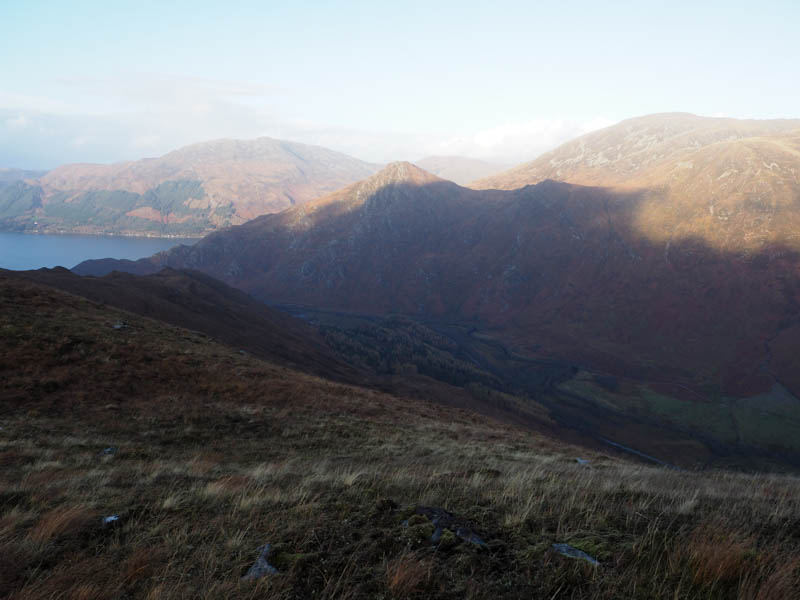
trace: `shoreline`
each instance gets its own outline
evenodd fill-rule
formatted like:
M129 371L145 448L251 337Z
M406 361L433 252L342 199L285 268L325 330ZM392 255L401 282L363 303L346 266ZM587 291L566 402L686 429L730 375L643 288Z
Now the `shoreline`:
M28 230L24 231L14 230L0 230L0 234L13 234L39 236L76 236L99 237L113 237L143 239L165 239L188 240L198 241L213 231L200 235L156 234L149 235L149 234L109 232L85 232L63 231L32 231Z
M32 270L62 266L70 269L85 260L107 258L134 260L147 257L174 247L188 247L197 243L201 238L188 238L124 235L120 234L110 235L70 233L41 233L14 231L0 232L0 268L18 271Z

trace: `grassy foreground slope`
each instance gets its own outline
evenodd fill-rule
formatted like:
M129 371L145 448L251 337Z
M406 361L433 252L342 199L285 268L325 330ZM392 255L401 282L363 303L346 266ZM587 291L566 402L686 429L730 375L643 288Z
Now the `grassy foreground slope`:
M198 334L31 283L0 276L0 596L14 598L490 598L792 598L800 592L800 482L796 477L680 472L634 465L577 449L465 412L326 381L256 360ZM419 505L445 508L462 518L487 544L482 548L446 531L432 544L433 523L413 510ZM269 561L281 572L252 582L240 580L266 542L274 545ZM599 567L554 553L552 543L568 543L599 559ZM120 519L103 528L100 520L113 514Z
M244 293L199 272L166 269L154 275L141 277L116 272L101 278L82 278L62 267L20 272L0 270L0 274L9 278L26 279L142 316L203 333L225 344L255 355L271 363L293 368L338 381L361 383L359 376L336 358L313 327L282 312L274 310Z

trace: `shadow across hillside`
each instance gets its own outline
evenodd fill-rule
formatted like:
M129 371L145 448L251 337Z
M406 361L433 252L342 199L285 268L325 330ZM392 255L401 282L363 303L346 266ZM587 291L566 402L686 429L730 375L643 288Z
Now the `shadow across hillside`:
M200 272L194 271L166 269L143 278L122 272L115 272L100 278L78 276L62 268L22 272L0 270L5 278L31 281L78 295L100 303L202 333L246 353L251 354L275 364L286 366L334 380L355 383L363 381L365 376L342 361L330 350L315 329L302 321L272 309L244 293Z
M306 207L263 217L207 237L192 247L182 247L133 263L88 261L75 269L81 273L99 273L114 268L141 273L169 267L199 269L268 302L367 315L405 314L418 321L450 323L496 339L511 352L530 360L557 359L576 365L575 377L550 386L576 405L569 420L601 409L619 416L618 433L625 434L625 420L665 425L720 453L732 448L784 457L800 451L792 440L800 430L800 353L796 342L800 328L800 256L794 246L765 239L760 251L736 242L736 235L767 235L763 205L744 203L736 217L716 221L706 234L688 217L666 211L663 227L671 229L666 242L654 241L640 229L642 211L662 197L659 190L624 192L547 181L510 192L468 190L447 182L411 183L366 181ZM494 357L497 376L510 376L502 358ZM620 382L613 390L596 383L596 376ZM768 222L791 219L777 206ZM631 436L653 446L651 435ZM724 248L717 242L728 235Z

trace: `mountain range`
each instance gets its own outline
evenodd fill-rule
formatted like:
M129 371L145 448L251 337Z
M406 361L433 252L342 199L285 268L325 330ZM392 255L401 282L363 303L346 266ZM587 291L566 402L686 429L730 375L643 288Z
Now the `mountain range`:
M197 236L224 226L242 223L254 217L303 203L374 173L380 167L322 147L262 137L254 140L218 140L188 146L159 157L109 165L91 164L64 165L44 174L32 173L0 189L0 229L37 232L102 233L163 236Z
M623 123L567 145L535 162L538 166L559 164L565 179L593 172L593 186L544 179L536 184L533 167L520 168L481 183L480 188L515 187L524 172L534 183L517 189L469 189L441 179L408 163L394 163L367 179L321 199L209 235L192 247L182 246L137 262L89 261L74 269L81 274L102 274L114 269L150 274L164 267L198 269L271 303L353 314L381 315L404 314L434 327L459 326L466 346L488 338L503 346L509 359L477 355L474 360L527 394L549 399L554 416L657 456L691 462L706 453L741 453L799 459L800 355L796 341L800 332L800 230L797 187L796 121L744 122L678 115L657 115ZM572 369L556 378L541 376L541 360L556 360ZM652 427L684 437L684 442L656 440ZM619 417L627 425L611 426Z
M32 179L40 177L46 174L47 171L39 171L10 168L0 168L0 185L27 179Z

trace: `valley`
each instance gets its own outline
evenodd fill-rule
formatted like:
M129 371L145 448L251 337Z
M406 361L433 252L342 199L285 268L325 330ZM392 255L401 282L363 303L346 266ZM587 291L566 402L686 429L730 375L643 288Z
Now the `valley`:
M647 454L647 461L693 469L734 468L749 470L793 470L800 466L800 447L794 443L800 422L800 402L779 384L772 391L755 398L709 398L685 388L695 396L686 398L679 382L638 380L594 370L589 365L529 353L504 345L500 339L479 331L474 324L459 324L438 320L415 321L403 316L382 317L322 311L307 307L282 306L278 307L317 326L330 347L352 365L401 381L419 374L467 390L472 399L465 407L598 449L623 441L628 455ZM424 392L422 397L435 398L434 392Z

